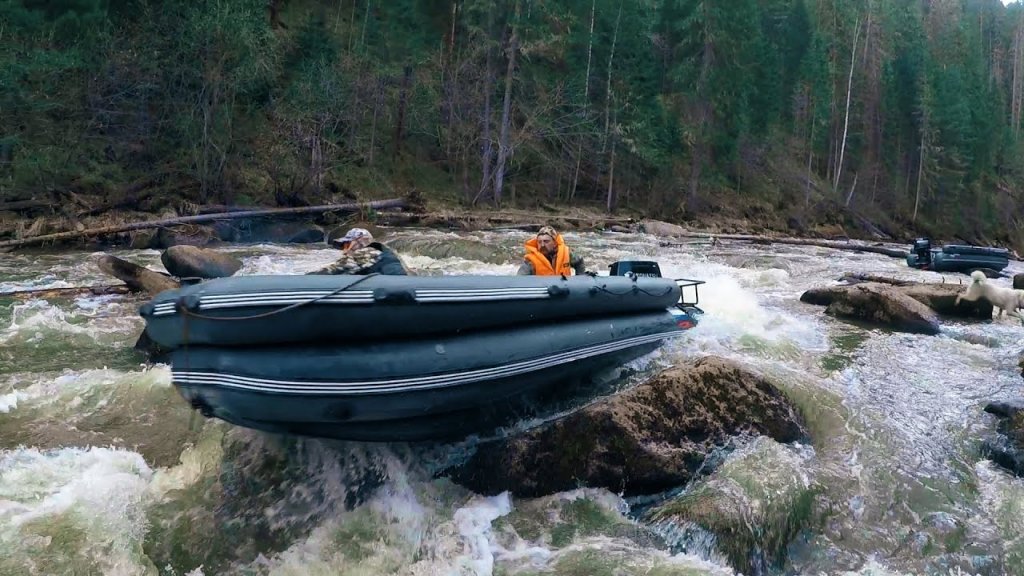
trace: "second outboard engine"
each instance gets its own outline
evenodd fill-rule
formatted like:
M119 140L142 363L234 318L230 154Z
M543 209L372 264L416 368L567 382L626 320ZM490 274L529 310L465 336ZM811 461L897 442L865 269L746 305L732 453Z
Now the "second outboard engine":
M635 277L662 277L660 267L656 261L638 261L627 260L625 261L619 261L614 263L609 266L610 270L609 274L612 276L627 276L631 275Z
M914 252L917 257L917 266L924 267L931 263L931 243L929 238L917 238L914 243Z
M687 329L692 328L698 324L698 315L705 313L698 307L699 297L696 287L705 282L700 280L675 279L680 292L680 299L670 311L680 329ZM635 279L641 277L652 277L661 278L662 274L659 265L656 261L630 260L622 260L614 263L609 266L611 276L625 276ZM688 299L685 291L688 287L693 289L693 300Z

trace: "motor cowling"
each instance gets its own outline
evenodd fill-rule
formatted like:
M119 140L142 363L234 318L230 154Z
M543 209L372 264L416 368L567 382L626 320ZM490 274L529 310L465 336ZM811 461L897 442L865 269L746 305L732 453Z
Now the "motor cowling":
M662 276L659 264L654 261L627 260L615 262L609 266L610 271L608 275L615 276L654 277L660 278Z
M928 265L931 261L931 243L929 238L917 238L914 243L913 248L917 257L918 265Z

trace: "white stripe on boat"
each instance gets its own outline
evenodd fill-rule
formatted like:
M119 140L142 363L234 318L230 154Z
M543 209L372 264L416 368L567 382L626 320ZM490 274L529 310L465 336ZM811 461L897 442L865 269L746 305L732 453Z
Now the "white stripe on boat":
M391 393L456 386L503 377L511 377L597 356L615 352L665 339L682 335L684 331L671 331L605 343L496 367L420 377L413 377L389 380L340 382L309 382L258 378L213 372L172 371L172 378L175 385L194 385L217 386L250 391L310 395L338 394L347 395Z
M199 310L208 310L226 308L290 305L312 300L324 304L367 304L375 302L374 292L369 290L343 291L335 293L330 290L309 290L301 291L205 295L199 298ZM542 299L551 297L547 287L525 287L519 288L469 289L418 289L412 292L416 301L426 303L461 302L475 302L505 300ZM153 305L153 316L171 315L176 312L176 302L166 301ZM402 294L400 289L393 294Z

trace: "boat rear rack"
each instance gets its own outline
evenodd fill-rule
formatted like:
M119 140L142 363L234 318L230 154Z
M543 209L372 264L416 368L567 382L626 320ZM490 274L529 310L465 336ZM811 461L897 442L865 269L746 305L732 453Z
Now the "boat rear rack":
M686 309L692 309L700 314L704 311L698 307L699 301L699 297L698 286L707 282L699 280L680 278L675 279L680 292L680 299L676 306ZM687 288L692 288L693 300L690 302L687 298Z

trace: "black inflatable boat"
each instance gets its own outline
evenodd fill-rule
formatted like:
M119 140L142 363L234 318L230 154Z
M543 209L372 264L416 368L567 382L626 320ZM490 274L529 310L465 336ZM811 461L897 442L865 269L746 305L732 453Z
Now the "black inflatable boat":
M546 397L586 384L595 374L640 357L697 324L697 281L662 279L656 262L622 262L612 265L612 276L545 277L447 276L256 276L221 279L162 293L140 309L150 338L170 350L173 383L186 400L203 414L243 426L276 432L368 441L418 440L451 438L505 423L526 413ZM682 297L686 288L692 289L692 298Z
M633 276L575 276L568 278L545 276L332 276L311 275L305 276L246 276L217 279L162 293L139 309L146 321L149 338L164 347L173 348L184 345L244 346L346 340L356 326L361 339L375 339L418 336L603 315L662 310L676 303L680 294L676 282L666 278Z
M925 238L920 238L915 241L912 251L906 257L907 264L911 267L938 272L959 272L968 274L974 270L985 269L996 271L1000 271L1008 266L1010 253L1008 249L967 245L945 245L941 248L933 248L929 239Z

